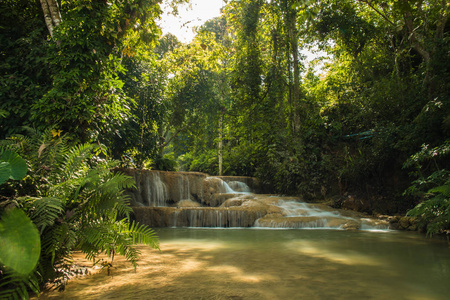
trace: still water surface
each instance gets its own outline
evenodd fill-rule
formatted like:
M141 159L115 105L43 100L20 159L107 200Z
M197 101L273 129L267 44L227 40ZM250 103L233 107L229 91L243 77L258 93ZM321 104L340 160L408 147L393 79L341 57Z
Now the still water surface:
M253 276L256 282L263 282L272 287L273 295L280 299L318 299L450 299L450 250L446 241L426 238L421 235L414 233L391 231L379 231L301 230L223 229L159 229L163 252L165 244L200 246L199 251L205 251L216 257L215 265L230 267L242 270L242 276Z
M221 229L165 228L156 230L161 240L161 252L139 245L143 257L136 272L121 258L115 257L112 276L107 276L105 271L71 281L63 293L52 293L41 296L41 299L234 299L390 299L432 300L450 299L450 250L446 240L428 239L419 234L393 231L376 232L362 231L287 229Z

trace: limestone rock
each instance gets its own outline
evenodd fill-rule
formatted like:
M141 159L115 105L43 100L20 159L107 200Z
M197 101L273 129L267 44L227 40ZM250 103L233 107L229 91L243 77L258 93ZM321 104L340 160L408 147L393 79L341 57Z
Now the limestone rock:
M197 202L190 200L182 200L178 202L177 201L176 207L180 208L183 207L201 207L201 204Z
M357 230L361 228L361 223L355 220L347 220L343 226L341 228L345 230Z
M389 221L381 219L376 219L365 218L361 219L362 223L361 222L361 227L364 228L366 227L376 229L388 229L389 227Z
M241 206L244 201L246 201L245 199L237 198L232 198L227 200L223 203L222 203L221 207L226 207Z

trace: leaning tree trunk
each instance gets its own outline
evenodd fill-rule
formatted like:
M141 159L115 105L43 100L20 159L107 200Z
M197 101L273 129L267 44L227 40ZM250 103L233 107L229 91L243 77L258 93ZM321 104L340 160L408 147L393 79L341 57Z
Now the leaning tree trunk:
M51 36L53 37L53 33L54 27L58 26L61 22L61 16L58 3L56 0L40 0L41 6L43 11L45 22Z

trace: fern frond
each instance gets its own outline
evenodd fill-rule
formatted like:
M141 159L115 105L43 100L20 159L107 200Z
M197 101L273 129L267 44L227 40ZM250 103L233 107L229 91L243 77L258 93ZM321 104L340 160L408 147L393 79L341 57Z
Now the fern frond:
M28 291L30 290L38 295L40 290L39 286L39 282L36 271L26 276L20 276L16 274L3 270L3 272L0 283L0 299L28 299L29 297Z
M36 171L41 172L48 169L54 170L60 161L61 162L64 154L67 150L67 140L64 136L56 139L52 138L51 130L47 130L43 133L33 140L33 149L38 149L38 151L34 150L33 153L33 157L34 167Z
M137 243L144 244L148 245L154 249L160 249L159 246L159 241L156 232L147 226L146 225L142 225L136 222L132 222L129 227L128 231L129 233Z
M100 146L92 144L86 143L86 144L77 145L71 148L64 156L64 160L58 167L61 176L60 180L64 181L74 177L80 177L84 175L89 168L86 163L88 159L92 158L94 150Z
M20 201L24 203L23 205L28 215L33 222L41 233L49 226L54 225L55 221L62 216L65 210L65 205L60 199L56 198L38 198L26 197L24 198L19 198Z
M105 218L101 218L90 222L83 227L82 231L83 237L80 241L80 248L87 258L95 261L96 256L102 253L109 255L115 253L122 255L136 267L140 252L136 249L135 244L136 241L150 246L155 249L159 249L159 244L157 236L150 228L134 223L130 226L127 220L123 219L119 221L115 221L115 216Z
M135 183L132 177L118 173L112 174L110 170L101 170L97 168L89 172L85 179L83 192L78 194L79 198L87 200L81 208L84 211L94 212L101 215L107 214L112 211L118 212L121 215L128 217L132 210L129 204L130 197L123 192L123 187L133 187Z

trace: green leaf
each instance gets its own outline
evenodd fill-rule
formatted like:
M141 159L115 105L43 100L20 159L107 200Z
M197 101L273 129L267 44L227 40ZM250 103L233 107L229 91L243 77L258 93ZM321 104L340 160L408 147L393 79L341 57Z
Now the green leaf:
M27 170L27 162L16 153L8 150L4 150L0 157L0 162L5 162L9 163L10 167L10 173L9 177L12 179L19 180L26 176ZM5 164L2 169L2 172L7 170L6 169ZM5 175L7 173L5 173L1 175ZM1 181L0 181L1 184L3 182ZM0 177L4 177L2 176L0 175Z
M4 265L12 269L19 274L26 275L33 271L39 259L41 246L39 232L35 226L22 210L18 209L13 210L5 213L0 221L0 262Z
M6 162L0 161L0 184L2 184L7 181L10 177L11 173L11 166L9 162Z

